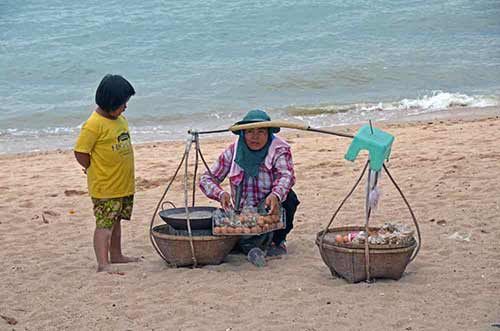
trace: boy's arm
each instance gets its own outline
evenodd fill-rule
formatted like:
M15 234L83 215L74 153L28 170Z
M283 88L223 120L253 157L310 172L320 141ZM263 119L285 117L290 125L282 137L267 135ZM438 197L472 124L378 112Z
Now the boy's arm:
M84 169L84 171L85 173L87 169L90 165L90 155L91 154L74 151L74 154L77 161Z
M83 168L84 174L90 166L90 153L93 149L98 137L98 134L94 128L93 129L92 123L87 122L83 124L83 125L79 135L76 142L74 149L74 154L77 161Z

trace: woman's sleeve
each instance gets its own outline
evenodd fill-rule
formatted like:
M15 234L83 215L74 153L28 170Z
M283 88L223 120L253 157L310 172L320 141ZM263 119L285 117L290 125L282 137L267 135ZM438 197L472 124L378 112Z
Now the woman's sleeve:
M278 154L274 160L273 169L273 174L274 180L272 186L272 191L279 199L282 203L286 198L289 191L295 183L295 178L294 169L291 151L287 149L283 152Z
M220 155L218 159L210 168L210 170L214 177L213 178L207 170L200 178L199 185L202 192L209 198L215 200L220 201L220 197L224 191L220 185L224 180L230 170L233 153L233 145L231 145Z

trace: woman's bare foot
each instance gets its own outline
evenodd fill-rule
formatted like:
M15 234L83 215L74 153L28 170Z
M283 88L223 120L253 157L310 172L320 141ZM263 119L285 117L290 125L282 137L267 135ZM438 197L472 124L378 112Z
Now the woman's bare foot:
M111 263L130 263L139 262L140 260L140 258L136 257L130 257L122 255L121 256L111 257L110 260Z

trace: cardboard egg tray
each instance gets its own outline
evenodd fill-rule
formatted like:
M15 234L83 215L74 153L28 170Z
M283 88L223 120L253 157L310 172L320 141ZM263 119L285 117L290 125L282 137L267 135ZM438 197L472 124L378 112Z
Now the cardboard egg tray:
M215 216L212 221L212 231L213 235L239 235L237 236L246 235L258 235L285 228L285 216L284 209L281 207L278 214L271 215L262 213L245 213L229 215L223 218L219 218L216 222Z

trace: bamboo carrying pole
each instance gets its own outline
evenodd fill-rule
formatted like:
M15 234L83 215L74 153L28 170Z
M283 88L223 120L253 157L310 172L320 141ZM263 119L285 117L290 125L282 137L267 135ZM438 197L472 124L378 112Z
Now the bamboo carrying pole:
M230 126L228 130L233 132L236 131L249 129L256 128L266 128L279 127L295 129L322 133L334 135L344 137L353 138L354 136L347 134L327 130L311 128L310 126L304 123L295 123L283 121L268 121L264 122L260 122L237 125Z
M259 128L280 127L289 128L294 129L305 130L309 129L309 125L302 123L295 123L283 121L266 121L264 122L260 122L244 124L230 126L228 130L233 132L236 131L249 129L254 128Z
M312 128L308 125L304 123L297 123L282 121L268 121L264 122L260 122L252 123L237 125L233 125L226 129L208 131L204 131L188 130L188 134L207 134L227 132L233 132L241 130L257 128L273 128L271 127L280 128L287 128L315 132L333 135L350 138L355 137L352 135L328 130Z

